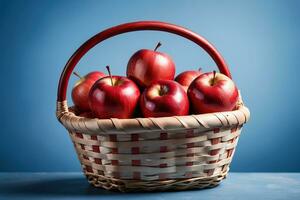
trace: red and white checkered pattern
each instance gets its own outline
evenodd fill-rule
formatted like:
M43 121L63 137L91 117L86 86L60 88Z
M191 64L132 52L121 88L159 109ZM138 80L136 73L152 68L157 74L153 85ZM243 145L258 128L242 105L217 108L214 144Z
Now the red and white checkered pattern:
M202 176L207 177L226 171L233 155L239 134L241 130L241 126L237 126L233 128L219 128L204 132L196 129L188 129L184 131L168 131L149 133L120 134L92 135L70 132L70 134L82 165L84 171L88 173L105 176L118 179L143 180L162 180L184 178L190 178Z

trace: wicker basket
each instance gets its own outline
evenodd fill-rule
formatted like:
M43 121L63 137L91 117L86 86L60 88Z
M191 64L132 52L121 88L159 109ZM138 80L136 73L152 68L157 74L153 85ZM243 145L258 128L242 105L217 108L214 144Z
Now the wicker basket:
M67 129L73 142L84 172L89 182L95 186L111 190L127 191L178 190L213 187L226 177L243 124L247 122L250 115L249 111L240 100L234 111L195 115L154 118L114 119L91 119L84 117L80 117L67 106L66 96L68 81L74 68L83 55L100 42L113 36L127 32L145 30L156 30L170 32L186 38L194 42L204 49L214 60L221 72L230 77L230 73L224 60L214 47L202 37L184 28L167 23L151 21L143 21L124 24L111 28L99 33L87 41L75 52L66 65L60 79L58 90L57 111L57 118Z

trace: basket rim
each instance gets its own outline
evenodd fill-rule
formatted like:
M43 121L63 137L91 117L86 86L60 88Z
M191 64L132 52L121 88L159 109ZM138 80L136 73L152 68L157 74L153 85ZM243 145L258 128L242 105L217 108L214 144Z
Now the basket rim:
M106 133L110 134L129 133L152 132L171 131L193 129L203 129L203 131L216 128L240 126L246 123L250 117L250 110L243 104L242 100L238 101L236 110L231 111L210 113L192 115L180 116L149 118L136 118L124 119L112 118L108 119L90 118L75 115L75 113L67 106L67 102L66 100L62 102L57 102L57 110L56 114L57 118L65 127L67 129L72 132L80 132L89 134Z
M142 117L138 117L122 119L118 118L110 118L104 119L98 118L96 117L92 118L76 115L74 111L74 105L68 107L68 113L69 113L73 114L75 118L83 118L87 120L95 120L95 119L99 121L115 120L119 120L124 121L134 119L142 119L140 120L147 119L155 119L159 120L162 119L167 119L171 117L175 117L176 118L180 117L193 116L201 117L202 116L214 114L227 114L228 112L241 111L246 115L247 115L247 120L245 121L246 123L249 119L248 113L250 115L250 112L248 108L244 105L235 110L230 111L216 112L211 113L193 114L181 116L160 117L148 117L150 118ZM249 113L245 112L243 111L248 111Z

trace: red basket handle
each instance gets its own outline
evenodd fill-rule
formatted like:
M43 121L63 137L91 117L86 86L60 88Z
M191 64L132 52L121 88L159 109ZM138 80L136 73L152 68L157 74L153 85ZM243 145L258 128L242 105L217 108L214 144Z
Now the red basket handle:
M84 43L81 47L80 46L67 62L61 75L58 87L57 100L59 102L66 100L66 95L68 83L70 77L74 68L81 58L92 48L99 43L109 38L123 33L135 31L148 30L164 31L179 35L192 41L199 45L201 47L210 55L217 65L221 73L222 73L231 78L230 72L224 60L216 48L205 39L199 35L189 30L179 26L163 22L155 21L141 21L137 22L133 22L119 25L105 30L97 34Z

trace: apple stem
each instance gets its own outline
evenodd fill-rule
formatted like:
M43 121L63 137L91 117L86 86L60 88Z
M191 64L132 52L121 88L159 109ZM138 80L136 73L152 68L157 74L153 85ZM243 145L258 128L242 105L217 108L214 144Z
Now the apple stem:
M72 73L80 79L82 79L82 77L76 72L74 72Z
M198 71L200 71L201 73L202 69L201 66L200 68L199 66Z
M165 95L168 91L168 87L163 85L164 86L161 86L159 93L160 97L161 96Z
M111 83L113 87L113 84L114 86L113 81L110 69L109 65L107 65L106 68L110 77Z
M213 80L212 85L214 85L215 84L216 72L214 69L213 74Z
M161 42L158 42L158 43L155 48L154 51L155 51L162 45Z

